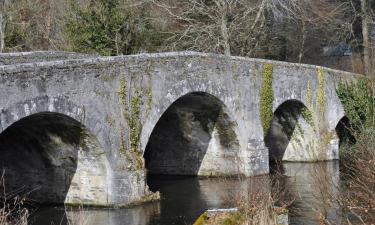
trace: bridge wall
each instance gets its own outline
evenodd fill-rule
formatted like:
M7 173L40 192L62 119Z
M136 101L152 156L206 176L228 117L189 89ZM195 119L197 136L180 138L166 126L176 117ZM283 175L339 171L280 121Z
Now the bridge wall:
M194 92L203 92L214 96L224 104L228 115L234 123L239 146L238 161L238 173L248 176L269 173L268 157L270 153L264 143L264 132L260 117L261 90L264 80L264 65L272 65L273 73L272 87L274 94L272 108L273 112L285 101L292 99L302 102L312 112L317 130L323 128L327 133L334 132L335 126L345 113L334 89L340 80L356 80L358 76L345 72L312 66L254 59L189 52L179 53L146 54L131 56L105 57L94 57L81 59L26 63L0 66L0 131L4 131L11 125L22 118L42 112L57 112L68 116L78 121L96 137L103 152L102 156L82 157L78 153L78 163L77 172L82 171L83 176L77 176L76 183L67 194L65 201L69 203L76 203L80 201L85 204L102 205L124 205L144 200L145 196L149 194L145 180L144 165L142 156L155 125L170 105L182 96ZM322 158L303 157L303 161L325 160L338 158L336 138L333 134L329 139ZM317 110L311 110L318 107L318 97L320 92L324 93L323 119L319 117ZM95 164L98 160L107 167L105 173L87 169L91 163ZM319 70L324 74L324 87L319 86ZM316 139L322 139L321 134L315 133ZM7 61L1 59L9 56L0 55L0 61ZM225 161L225 156L217 160Z

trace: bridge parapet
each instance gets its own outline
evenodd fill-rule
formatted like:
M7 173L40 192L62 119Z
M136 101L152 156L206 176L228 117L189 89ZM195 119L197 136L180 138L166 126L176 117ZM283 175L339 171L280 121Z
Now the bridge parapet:
M77 59L95 57L99 57L96 55L91 55L72 52L50 51L38 51L36 52L24 52L4 53L0 53L0 65L22 64L23 63L43 62L47 61L66 60Z

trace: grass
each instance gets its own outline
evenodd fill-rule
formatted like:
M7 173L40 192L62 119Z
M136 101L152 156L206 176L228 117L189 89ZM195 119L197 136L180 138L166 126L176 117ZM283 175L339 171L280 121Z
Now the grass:
M5 172L3 172L0 179L0 200L1 204L0 213L0 225L27 225L29 216L29 212L25 205L26 205L27 200L26 196L21 193L21 190L17 190L9 192L7 192L5 185Z
M345 146L345 152L343 155L341 162L341 168L345 183L345 190L342 194L340 200L341 205L348 215L348 224L356 223L365 224L375 224L375 126L360 133L355 135L357 143L353 146Z
M224 196L221 196L224 201L224 205L227 207L236 207L239 211L231 212L227 212L209 215L206 212L199 217L194 225L270 225L278 225L278 217L280 214L284 214L288 212L288 206L292 203L285 200L290 199L289 192L288 194L278 187L275 187L275 190L271 190L272 183L274 183L273 179L270 180L268 176L264 177L259 177L255 178L255 182L245 189L233 190L230 179L227 180L223 179L222 185L226 185L228 190ZM245 178L237 178L241 180ZM276 204L280 207L275 207Z

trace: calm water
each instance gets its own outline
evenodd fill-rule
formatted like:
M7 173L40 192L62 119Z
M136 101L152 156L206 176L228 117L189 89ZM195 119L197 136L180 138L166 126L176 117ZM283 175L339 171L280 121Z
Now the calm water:
M318 224L318 215L317 211L325 213L331 221L335 221L339 225L340 209L334 205L326 206L323 201L329 196L337 194L337 187L339 183L339 172L338 161L319 163L284 163L283 168L279 170L285 176L280 176L271 182L270 176L262 176L240 180L236 179L219 179L215 178L201 179L194 177L160 176L148 178L150 189L161 193L161 201L125 209L115 209L86 210L80 212L68 210L66 213L63 207L52 207L39 209L33 216L32 223L36 225L65 224L67 220L85 220L87 225L179 225L192 224L198 216L208 208L228 207L228 200L233 192L248 193L255 193L260 190L269 191L276 189L288 190L292 195L294 200L293 207L290 217L291 224Z

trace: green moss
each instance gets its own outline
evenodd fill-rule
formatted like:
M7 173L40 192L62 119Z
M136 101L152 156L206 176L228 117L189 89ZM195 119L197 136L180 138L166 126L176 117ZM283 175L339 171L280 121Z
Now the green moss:
M306 101L307 107L311 107L312 103L311 105L311 84L310 80L308 80L307 85Z
M141 126L140 115L141 95L139 90L137 89L134 94L130 98L130 108L127 99L127 85L126 81L123 77L120 81L120 85L118 94L122 108L124 119L126 120L128 128L128 139L126 142L124 132L122 129L120 148L120 152L124 154L127 159L131 162L131 168L135 170L143 169L144 165L143 158L139 150L140 140ZM129 143L128 145L125 143Z
M123 110L124 117L126 118L127 110L127 87L125 78L121 78L120 81L120 85L118 93L119 98L121 106ZM120 153L125 154L126 154L126 144L125 139L124 130L122 127L120 137L121 138L120 143Z
M304 107L301 112L301 114L304 120L314 129L315 129L315 125L313 117L313 114L307 109L309 108Z
M220 224L223 225L240 225L244 223L244 217L240 212L236 212L229 215L229 216L222 220Z
M141 125L140 116L140 112L141 96L139 90L136 90L130 101L130 112L126 118L129 129L129 143L130 145L128 150L126 151L133 164L133 168L136 170L140 170L144 168L144 163L143 158L139 150L140 141Z
M131 102L130 106L131 106L130 110L130 114L128 118L127 117L127 121L130 131L130 150L133 151L138 151L139 142L140 136L140 131L141 127L140 120L140 99L141 97L138 90L137 90L135 94L131 98Z
M322 123L324 119L324 115L326 106L325 84L325 77L324 72L322 68L319 68L318 71L318 81L317 100L318 119L319 124L323 124Z
M194 223L193 225L202 225L206 224L207 216L207 212L204 212L206 213L201 214L198 218Z
M263 79L262 86L260 92L260 114L264 135L266 135L270 127L273 116L273 107L274 93L272 88L273 72L273 68L272 64L266 64L263 66L263 70L262 75Z
M208 217L208 213L206 212L202 214L198 217L198 218L194 223L193 225L204 225L208 224L233 225L240 225L245 223L245 219L244 215L240 212L229 213L219 214Z
M125 78L121 78L120 81L120 87L118 93L120 101L121 104L127 108L126 105L127 107L127 86Z
M333 136L332 132L327 129L330 129L326 126L325 119L326 103L325 82L325 76L324 72L322 68L319 68L317 72L318 80L318 86L316 94L317 116L317 126L319 133L320 138L319 140L318 151L316 157L317 160L321 160L325 157L325 153L327 150L327 145L329 145L330 141L333 137Z

